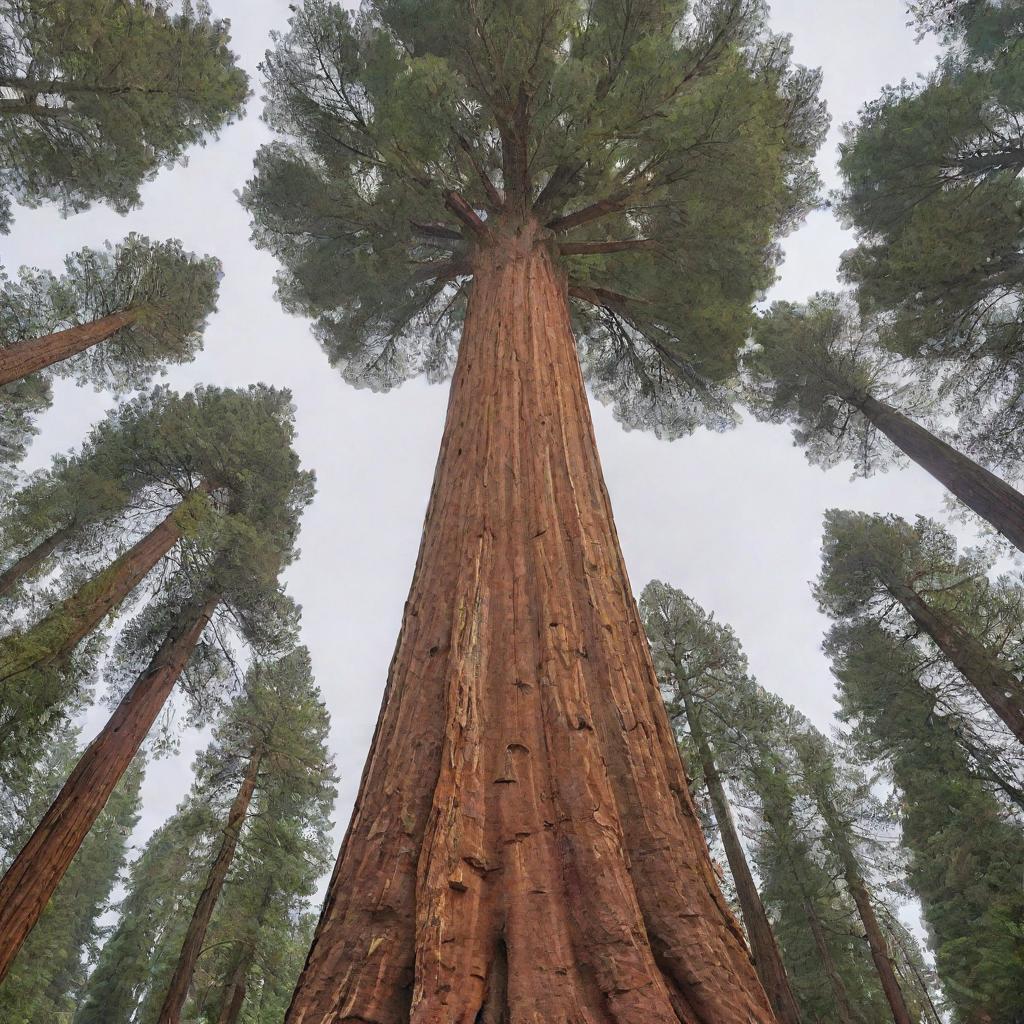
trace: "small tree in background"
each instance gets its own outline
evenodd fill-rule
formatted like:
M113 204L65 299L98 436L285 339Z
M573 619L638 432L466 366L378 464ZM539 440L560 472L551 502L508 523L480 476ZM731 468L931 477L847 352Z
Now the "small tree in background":
M981 1020L1012 1021L1024 1003L1024 940L1019 923L1024 919L1024 896L1020 884L1024 863L1024 840L1019 809L1015 818L976 773L960 741L956 720L945 714L935 695L921 680L922 661L912 645L900 642L874 620L836 624L826 642L839 686L843 717L853 725L853 738L864 755L883 765L896 787L903 842L910 855L909 880L921 903L944 993L958 1024Z
M1024 589L1008 575L991 582L986 574L993 562L981 552L958 554L954 537L938 524L920 516L913 527L898 517L830 510L826 512L822 570L815 592L822 609L837 619L884 621L900 636L924 636L1019 740L1024 744L1024 685L1018 668L1024 643Z
M139 202L139 187L161 168L179 160L190 146L201 142L237 117L248 94L247 78L228 48L228 22L212 19L208 4L185 0L173 15L168 0L77 0L72 4L40 3L35 0L1 0L0 17L0 231L8 230L12 200L30 206L55 201L64 213L80 211L101 200L124 214Z
M658 692L604 491L580 367L625 421L670 436L732 421L723 393L749 326L753 299L774 278L778 239L816 200L811 158L828 121L817 98L818 74L791 66L789 41L770 34L758 0L615 2L469 0L371 0L355 15L336 3L308 0L266 56L267 121L283 138L262 149L243 199L254 219L254 240L280 258L279 292L286 308L311 316L330 359L352 383L386 389L415 374L455 378L422 548L368 770L310 958L287 1018L293 1024L339 1015L390 1020L615 1017L650 1024L770 1019L771 1011L716 884Z
M856 475L867 476L902 455L909 457L1020 549L1024 551L1024 496L915 421L933 411L935 401L928 388L917 381L907 381L905 361L878 344L878 326L860 317L849 301L830 292L814 296L804 307L779 301L758 322L754 335L759 347L746 358L749 371L746 395L757 417L770 421L793 423L796 442L804 447L809 460L827 468L846 458L853 461Z
M1024 58L1024 13L1019 4L982 0L913 4L924 28L941 32L948 47L935 70L922 81L890 87L862 109L858 121L847 127L840 163L845 182L839 211L852 222L860 244L843 257L843 274L856 285L863 308L885 312L884 342L895 351L915 357L920 371L932 373L953 396L961 413L960 432L982 460L1018 473L1024 434L1024 265L1020 259L1024 230L1024 87L1019 70Z

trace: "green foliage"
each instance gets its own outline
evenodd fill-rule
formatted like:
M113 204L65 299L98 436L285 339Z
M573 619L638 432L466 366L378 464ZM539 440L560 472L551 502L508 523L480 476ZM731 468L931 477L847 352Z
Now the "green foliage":
M3 533L31 546L57 527L72 527L75 537L56 564L63 570L76 561L100 564L97 572L83 580L70 573L69 598L27 629L0 639L0 680L2 687L0 750L6 756L34 735L40 742L57 720L74 712L85 698L81 651L67 664L52 657L73 624L75 608L103 589L118 565L108 563L110 549L123 551L129 542L177 507L176 518L184 534L148 587L149 600L137 619L123 628L113 670L105 674L115 691L125 689L142 672L185 606L216 592L221 598L219 617L256 649L278 650L293 642L299 613L280 588L279 575L295 556L299 515L313 497L313 475L301 469L293 447L293 410L289 393L258 384L242 391L203 386L183 396L161 387L114 410L91 433L81 455L56 460L50 473L39 476L11 505ZM223 666L214 644L202 644L187 674L188 688L198 701Z
M70 1021L105 930L97 922L108 908L111 893L125 860L128 838L138 819L140 786L145 766L138 758L116 788L12 966L0 989L0 1018L7 1024L57 1024ZM15 832L4 833L11 838L4 860L5 865L15 854L80 756L75 731L65 730L32 770L16 798L24 812Z
M803 447L809 462L827 468L850 459L856 476L867 476L902 459L902 454L870 422L859 407L868 396L887 403L917 420L931 412L933 402L926 388L900 374L902 360L878 344L877 325L859 314L848 298L823 291L803 305L778 301L757 322L753 336L758 346L743 358L748 371L744 397L758 418L768 422L792 424L795 443Z
M944 35L948 48L934 72L921 83L890 87L862 109L858 123L848 126L840 164L846 181L840 209L857 230L860 244L843 258L843 273L858 285L862 306L885 311L887 326L882 338L895 351L911 355L952 394L962 415L961 428L979 458L1016 470L1024 424L1021 396L1024 385L1024 262L1021 255L1024 236L1024 13L1019 4L976 0L961 2L938 1L915 5L922 25Z
M898 641L875 621L837 624L826 643L839 684L843 718L853 724L853 738L864 754L884 765L896 786L903 844L910 850L909 880L921 901L945 995L957 1022L989 1020L996 1024L1016 1024L1024 998L1024 936L1019 925L1024 918L1024 891L1019 883L1024 869L1024 831L977 773L963 747L956 718L948 715L921 677L921 660L913 647Z
M368 0L355 15L329 0L307 0L265 58L268 123L282 138L261 150L243 200L253 215L255 241L280 259L279 296L287 309L310 316L332 363L354 384L389 389L414 374L444 377L451 369L478 245L497 244L526 225L541 224L570 241L647 240L628 252L565 256L584 368L599 397L613 401L625 422L673 437L704 421L721 427L733 421L724 384L750 325L750 303L774 278L778 234L792 226L814 201L817 185L810 160L828 121L817 99L818 74L791 65L789 40L769 34L760 0L702 0L691 9L676 0L579 4L567 1ZM448 209L459 196L486 219L492 242L483 243Z
M903 865L885 840L892 822L872 793L871 779L840 758L840 754L797 710L761 688L749 673L746 657L732 628L719 623L682 592L659 581L651 581L640 596L640 608L673 727L683 742L697 730L707 743L726 788L761 881L761 892L801 1009L807 1020L830 1022L843 1020L837 1005L836 978L858 1021L882 1024L890 1018L848 889L844 886L841 842L845 843L884 920L895 923L893 905L903 899ZM900 931L901 951L894 951L898 965L921 967L921 975L905 984L908 1003L920 1019L928 1004L927 980L914 939ZM810 924L812 916L820 925L826 953L814 938Z
M8 93L0 106L0 231L9 223L11 199L29 206L55 201L64 213L76 212L102 200L123 214L138 203L141 184L183 156L187 148L214 134L238 114L248 94L247 78L228 48L228 22L212 19L207 3L184 0L178 13L171 13L169 0L1 0L0 5L0 84Z
M124 1019L150 1024L159 1010L207 867L221 838L226 811L253 750L262 752L255 794L230 874L210 927L194 981L186 1019L214 1023L230 977L241 968L248 993L241 1020L262 1022L280 1019L301 968L310 931L309 900L330 859L329 818L335 795L333 765L327 752L328 716L312 678L308 654L303 647L274 662L254 665L247 674L245 691L227 707L215 726L213 743L196 759L194 787L178 813L153 838L135 867L117 928L102 953L75 1024L99 1024L113 1005Z

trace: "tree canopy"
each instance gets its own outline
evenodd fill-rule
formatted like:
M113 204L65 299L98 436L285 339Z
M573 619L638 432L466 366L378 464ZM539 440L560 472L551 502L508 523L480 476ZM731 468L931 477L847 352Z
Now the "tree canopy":
M162 167L181 159L188 148L227 125L239 112L248 94L247 78L229 49L228 22L214 19L206 2L185 0L174 14L169 0L75 0L74 4L19 0L1 0L0 5L0 231L9 228L12 201L31 206L54 201L64 213L78 212L101 200L124 214L139 202L139 187Z
M948 46L934 71L921 82L888 87L863 108L858 121L847 128L840 161L845 183L839 210L854 225L860 244L843 257L843 273L856 284L862 306L886 312L885 341L893 350L915 356L957 398L964 435L971 438L979 457L1017 471L1022 437L1024 378L1024 261L1021 254L1024 237L1024 76L1024 13L1019 4L976 0L913 4L924 28L939 31Z
M255 242L280 258L279 293L286 308L311 316L330 359L351 383L386 389L419 372L439 378L451 371L476 245L528 222L544 225L568 275L584 369L598 396L613 401L625 422L674 437L702 422L723 426L733 419L722 384L733 372L754 297L771 283L779 256L776 240L814 203L817 183L810 161L828 122L817 96L819 74L791 65L789 39L769 33L760 0L579 4L565 0L498 2L372 0L353 15L338 3L310 0L295 8L289 27L266 57L267 121L283 138L261 149L243 200L253 214Z

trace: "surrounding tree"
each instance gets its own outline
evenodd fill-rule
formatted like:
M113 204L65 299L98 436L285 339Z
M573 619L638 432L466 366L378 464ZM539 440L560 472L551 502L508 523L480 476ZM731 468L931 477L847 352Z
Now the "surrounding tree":
M0 0L0 232L9 229L12 200L30 206L55 201L64 213L76 212L102 200L124 214L139 202L140 185L183 156L187 148L216 133L239 113L249 92L247 78L228 48L228 22L212 19L207 3L183 0L178 13L171 13L169 0L76 0L73 4L27 0Z
M994 581L986 575L992 564L980 551L958 554L955 539L939 524L920 516L913 526L898 517L830 510L826 513L822 571L815 592L822 609L838 619L887 621L892 629L908 638L922 633L1019 740L1024 744L1024 688L1019 669L1024 641L1024 588L1005 575Z
M923 28L940 32L948 45L935 70L921 81L889 87L861 110L858 122L848 127L840 158L845 184L839 208L856 230L860 245L843 257L843 274L858 285L858 296L865 309L885 311L886 328L881 337L893 350L918 358L921 371L931 370L955 397L961 412L961 432L983 460L1018 473L1024 439L1024 260L1021 253L1024 234L1024 84L1019 71L1024 59L1024 12L1019 4L987 0L927 0L914 6Z
M853 725L853 738L865 754L886 767L897 790L903 843L910 852L909 880L920 898L943 989L958 1024L987 1020L1007 1024L1017 1021L1024 1000L1024 936L1019 925L1024 918L1024 891L1019 883L1024 869L1024 831L986 785L973 772L954 725L922 678L919 652L891 635L874 620L837 624L830 633L827 645L839 684L843 717Z
M879 344L877 326L857 313L850 302L830 292L814 296L805 306L779 301L759 321L754 335L759 346L748 357L747 396L757 416L772 422L793 422L796 441L804 447L810 460L826 467L846 459L853 460L856 474L866 476L902 453L930 473L961 501L1024 551L1024 495L923 427L915 418L930 411L934 401L927 387L907 376L903 361Z
M264 1020L260 1005L278 1005L282 1014L302 963L293 950L317 879L328 864L328 817L334 796L333 767L326 751L327 715L314 684L306 651L302 648L273 663L255 666L247 676L245 692L230 705L216 726L213 744L198 758L193 788L182 810L156 836L140 860L117 927L92 978L76 1024L106 1021L110 1005L140 1024L178 1019L189 988L193 989L184 1018L228 1024L241 1019ZM240 815L239 792L250 793L250 803ZM183 850L188 854L187 870L177 873ZM250 771L258 749L256 775Z
M750 325L752 300L773 279L778 235L804 215L817 186L810 159L827 123L817 97L818 74L791 66L788 40L770 35L758 0L620 2L371 0L356 15L326 0L308 0L266 57L267 121L283 138L263 148L243 200L253 214L255 241L282 260L279 291L286 307L311 316L331 360L354 383L386 388L420 372L443 377L455 366L449 410L421 552L368 770L312 950L287 1018L293 1024L344 1014L369 1019L616 1019L652 1023L772 1018L738 929L719 892L663 709L626 577L598 461L580 366L626 420L670 436L724 418L721 393Z
M8 1024L53 1024L70 1018L86 980L87 965L95 960L96 948L104 931L97 921L109 906L109 899L124 862L128 838L137 821L143 764L138 759L122 780L44 911L38 925L0 988L0 1017ZM75 730L65 730L34 769L21 795L25 805L17 829L4 834L8 849L0 861L5 867L27 836L26 827L39 818L54 795L56 782L70 771L78 755Z
M182 415L174 423L173 438L190 458L176 465L214 482L210 491L217 500L180 549L174 569L164 574L159 591L121 637L121 677L132 684L109 720L82 757L24 849L0 883L0 974L20 945L111 792L151 728L215 614L237 628L244 640L259 650L274 650L293 642L297 611L280 590L279 574L294 556L299 513L312 497L312 476L300 470L293 448L292 410L288 394L261 385L242 392L206 388L170 402ZM200 696L211 674L210 659L203 657L193 690Z
M639 605L660 682L666 693L670 720L677 729L685 725L706 786L734 884L754 964L780 1024L799 1024L800 1014L772 928L752 875L708 731L724 740L731 726L733 743L738 741L736 716L730 713L739 692L752 689L745 656L733 631L719 624L683 593L657 580L645 586ZM715 718L709 730L704 721L709 715Z

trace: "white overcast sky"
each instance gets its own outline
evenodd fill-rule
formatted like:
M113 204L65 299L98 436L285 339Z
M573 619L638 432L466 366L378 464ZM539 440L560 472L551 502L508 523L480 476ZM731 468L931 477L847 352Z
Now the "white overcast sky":
M211 0L216 14L232 19L233 46L253 79L255 94L244 119L144 188L142 206L124 218L100 207L63 221L53 209L18 210L12 232L0 241L2 264L12 273L22 264L58 269L66 252L121 239L131 229L156 238L179 237L189 250L217 255L225 266L220 301L200 357L166 378L178 390L203 382L236 387L259 381L290 388L297 406L298 451L318 479L318 497L303 519L300 558L287 573L288 592L304 606L303 635L332 718L331 744L341 778L335 818L338 840L347 822L373 728L415 560L446 405L447 387L413 382L386 396L354 390L332 371L304 321L283 314L273 297L274 260L250 245L248 219L234 196L250 174L254 151L269 135L260 118L258 66L271 30L284 28L289 12L287 0ZM827 622L817 611L808 587L818 568L822 513L829 507L943 516L940 486L916 467L850 483L848 466L825 473L808 465L786 429L747 422L728 434L701 433L670 443L622 430L605 407L593 404L600 453L635 594L654 576L681 588L737 630L758 679L828 729L833 709L832 681L819 645ZM835 157L840 127L885 84L929 70L937 53L930 40L916 45L901 0L774 0L774 26L793 35L797 61L824 69L824 91L834 124L819 161L828 186L836 184ZM819 288L834 287L838 255L852 243L828 212L818 212L786 242L786 262L772 296L800 300ZM44 466L54 452L73 447L112 402L109 396L57 382L54 408L44 416L26 468ZM151 764L145 784L143 814L134 842L140 844L173 810L189 785L189 763L206 736L184 735L179 756ZM101 704L86 718L83 740L91 738L107 713Z

